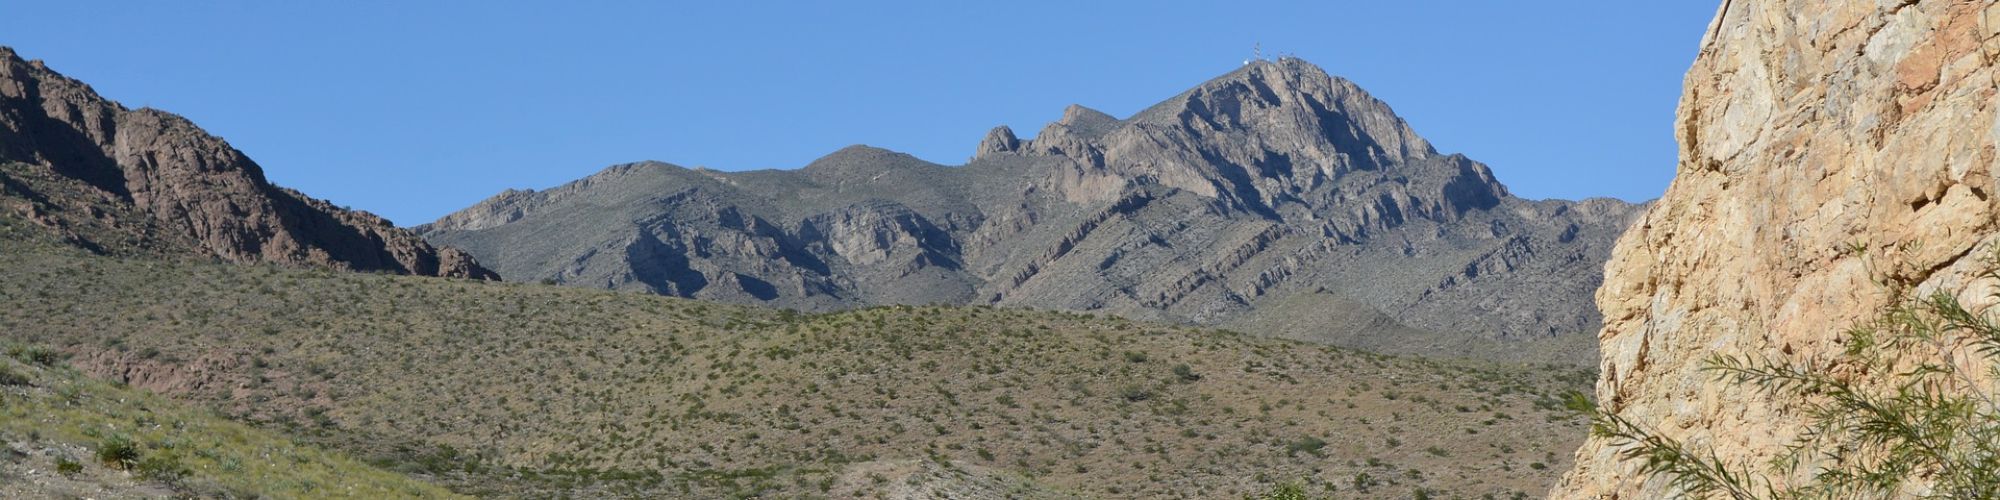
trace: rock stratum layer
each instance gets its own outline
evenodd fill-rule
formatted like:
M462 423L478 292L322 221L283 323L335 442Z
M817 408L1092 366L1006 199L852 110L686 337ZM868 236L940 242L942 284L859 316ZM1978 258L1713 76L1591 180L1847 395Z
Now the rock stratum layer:
M1688 75L1678 114L1680 158L1673 186L1618 243L1597 299L1605 317L1598 398L1603 406L1679 440L1714 449L1726 462L1762 464L1801 431L1795 402L1760 396L1701 371L1703 360L1714 354L1830 359L1839 352L1838 334L1892 300L1880 282L1922 290L1963 290L1968 304L1991 304L1992 283L1975 279L1994 243L2000 123L1995 63L2000 56L2000 8L1992 1L1835 1L1729 0L1723 4ZM1638 476L1636 462L1621 462L1612 443L1594 438L1579 449L1576 466L1553 492L1556 498L1660 498L1673 496L1664 479Z
M493 279L498 277L458 250L436 248L419 237L369 213L347 210L267 182L261 167L233 147L181 117L153 109L133 110L99 96L86 84L57 73L39 61L24 61L10 48L0 47L0 215L67 243L102 253L160 253L208 256L231 262L262 262L425 275Z
M1299 59L1254 62L1123 120L1076 105L1029 140L1002 126L986 135L967 164L951 168L864 145L840 150L799 170L726 173L651 162L622 165L547 191L509 191L419 228L432 242L466 249L510 278L815 310L898 303L992 304L1107 312L1137 318L1209 324L1297 326L1269 333L1402 352L1464 354L1516 339L1573 344L1557 356L1588 363L1599 318L1589 300L1612 242L1638 211L1618 200L1532 201L1511 196L1484 165L1462 156L1439 153L1381 101ZM1303 312L1340 308L1344 324L1298 324L1257 315L1275 302ZM1355 329L1403 332L1392 337L1356 334Z

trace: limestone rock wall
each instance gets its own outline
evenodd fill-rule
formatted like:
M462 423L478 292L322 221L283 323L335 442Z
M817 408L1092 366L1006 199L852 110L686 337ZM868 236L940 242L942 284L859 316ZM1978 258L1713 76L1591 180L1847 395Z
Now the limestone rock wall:
M2000 9L1993 0L1833 1L1725 0L1688 75L1677 118L1680 152L1677 175L1666 195L1617 243L1597 299L1604 318L1599 399L1605 407L1690 443L1713 448L1726 460L1763 464L1799 431L1792 401L1767 399L1718 381L1699 369L1710 354L1756 353L1801 358L1838 352L1837 333L1888 300L1880 280L1924 288L1969 289L1966 299L1985 299L1986 284L1970 281L1994 240L2000 123L1996 118L1996 57L2000 57ZM1620 462L1611 443L1593 438L1578 451L1577 464L1552 493L1557 498L1670 498L1664 481L1636 476L1636 463Z

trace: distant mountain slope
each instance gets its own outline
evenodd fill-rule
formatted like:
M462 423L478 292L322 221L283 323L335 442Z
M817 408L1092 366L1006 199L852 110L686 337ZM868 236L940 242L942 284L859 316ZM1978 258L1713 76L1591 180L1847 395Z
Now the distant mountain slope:
M1512 197L1484 165L1461 156L1440 154L1378 99L1302 60L1256 61L1123 120L1075 105L1029 140L1002 126L990 132L964 167L939 166L899 153L860 146L840 150L799 170L725 173L650 162L622 165L547 191L509 191L417 229L435 243L463 248L511 278L816 310L880 304L935 303L1020 305L1206 324L1250 322L1264 305L1307 292L1338 297L1327 304L1373 309L1342 317L1383 315L1410 327L1479 340L1559 342L1558 358L1589 364L1599 318L1590 300L1611 243L1638 211L1619 200L1531 201ZM1343 332L1261 332L1300 338L1348 338L1367 333L1364 323L1302 326ZM1466 343L1372 343L1411 352L1467 355Z
M233 262L268 262L414 274L492 279L498 277L458 250L435 248L420 238L372 214L347 210L268 183L260 167L240 152L181 117L153 109L132 110L97 95L88 85L58 74L39 61L24 61L10 48L0 47L0 217L29 221L52 237L98 252L205 255Z

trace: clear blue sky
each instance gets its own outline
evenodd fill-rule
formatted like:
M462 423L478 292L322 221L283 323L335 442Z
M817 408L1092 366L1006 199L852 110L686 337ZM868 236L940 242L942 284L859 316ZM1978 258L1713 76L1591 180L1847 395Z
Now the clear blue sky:
M1516 193L1530 198L1610 196L1642 201L1662 193L1676 162L1671 121L1681 82L1717 0L1192 2L1150 1L1036 2L533 2L437 1L277 2L238 0L179 2L0 0L1 41L129 105L156 107L187 116L258 160L275 182L408 225L425 222L508 188L547 188L619 163L651 159L728 170L795 167L848 144L869 143L945 164L963 163L986 130L1002 123L1030 135L1074 102L1123 117L1238 66L1258 41L1268 53L1289 52L1355 81L1392 106L1444 152L1461 152L1489 164Z

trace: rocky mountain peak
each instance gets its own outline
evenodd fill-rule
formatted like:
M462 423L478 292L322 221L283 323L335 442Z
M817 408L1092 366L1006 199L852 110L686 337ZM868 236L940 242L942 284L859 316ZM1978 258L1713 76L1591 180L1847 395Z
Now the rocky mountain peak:
M1064 127L1086 137L1099 138L1122 125L1121 121L1103 112L1076 104L1072 104L1066 107L1061 118L1050 125Z
M1489 207L1507 193L1484 166L1460 157L1442 156L1387 105L1347 80L1335 77L1305 60L1287 57L1274 61L1256 61L1208 81L1123 120L1080 106L1068 107L1060 120L1048 124L1037 136L1009 152L1071 160L1073 166L1053 169L1051 188L1072 201L1108 201L1127 185L1157 185L1217 198L1234 207L1275 217L1322 186L1345 185L1354 197L1371 190L1385 190L1368 196L1387 196L1399 217L1376 219L1380 223L1395 223L1403 215L1451 217L1470 209ZM990 134L980 154L999 153L1008 142Z
M1271 135L1319 136L1349 149L1348 154L1365 153L1381 161L1416 159L1437 155L1436 150L1387 105L1348 80L1331 75L1304 59L1288 57L1273 61L1256 61L1213 79L1136 115L1133 121L1165 126L1200 124L1201 128Z
M1017 153L1021 147L1021 142L1010 127L1002 125L990 130L982 140L977 148L973 157L975 161L992 155L1004 153Z

